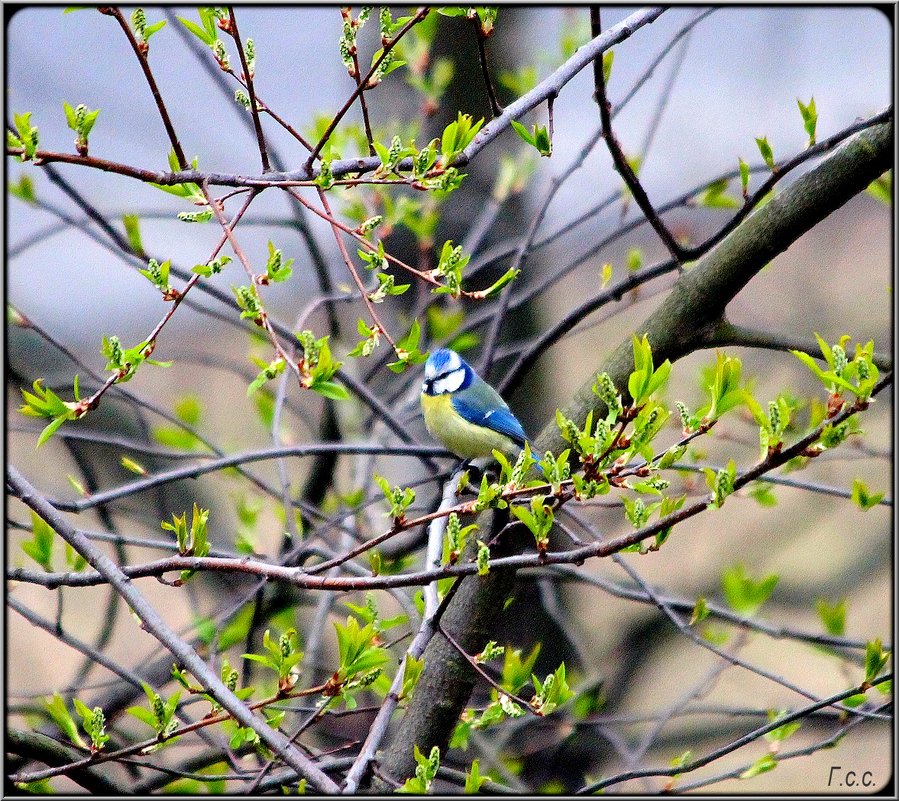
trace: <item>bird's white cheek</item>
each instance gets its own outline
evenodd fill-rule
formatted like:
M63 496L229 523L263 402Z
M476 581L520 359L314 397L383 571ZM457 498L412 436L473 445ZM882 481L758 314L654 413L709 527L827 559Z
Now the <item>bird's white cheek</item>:
M465 373L464 369L459 369L452 372L440 379L433 382L433 390L434 394L442 394L455 392L461 387L465 379Z

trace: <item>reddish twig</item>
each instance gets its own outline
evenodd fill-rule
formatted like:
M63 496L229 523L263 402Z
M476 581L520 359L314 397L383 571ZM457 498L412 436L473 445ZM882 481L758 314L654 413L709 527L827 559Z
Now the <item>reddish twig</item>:
M358 97L362 113L364 127L368 144L369 155L374 156L376 153L373 143L374 139L370 122L368 108L365 99L365 91L366 87L362 84L357 52L353 51L352 57L355 73L354 75L359 93Z
M229 32L233 38L239 55L250 103L250 109L252 117L262 164L263 173L270 171L270 167L264 135L257 105L252 72L249 67L239 33L233 6L228 6L229 18Z
M227 572L240 572L286 582L309 589L349 590L354 589L382 589L425 584L443 578L476 574L479 566L470 562L394 576L348 577L316 576L307 571L245 559L234 560L205 557L173 557L152 563L124 568L123 573L131 578L154 576L173 570L205 570ZM713 496L708 495L681 509L627 534L564 551L525 554L498 558L489 562L490 569L516 569L557 564L581 564L589 558L606 557L645 540L708 509ZM851 403L846 403L840 412L824 420L814 429L792 445L778 452L771 452L754 466L737 476L733 484L734 492L793 458L806 452L819 438L827 426L837 425L867 407L869 400L858 399ZM7 579L27 581L51 588L62 586L90 586L106 583L100 574L80 573L50 574L15 569L7 572ZM440 515L471 513L473 504L468 503L403 523L403 527L407 529ZM536 494L547 492L545 486L520 489L503 493L505 500L527 493ZM877 394L892 383L892 373L880 379L873 394ZM559 503L570 500L572 494L565 492Z
M337 223L330 208L325 192L319 187L318 194L329 220L339 249L346 265L359 291L378 332L382 334L396 352L396 343L379 318L372 302L341 237L341 228Z
M174 128L170 117L160 93L147 58L146 48L142 48L136 39L128 23L118 8L113 6L104 11L115 18L126 35L133 50L140 64L172 146L174 152L179 164L182 169L188 169L189 165Z
M182 290L178 291L173 290L174 294L170 298L171 304L166 313L157 324L145 340L142 351L147 358L155 348L158 336L192 288L197 284L201 277L199 274L194 274ZM111 374L97 391L88 398L81 402L83 409L82 416L89 410L95 409L103 395L126 375L126 371L119 371ZM247 210L256 193L249 196L230 224L226 222L226 227L233 228ZM215 258L227 240L227 234L221 238L209 257L207 263Z
M437 630L485 681L486 681L499 693L503 694L523 707L538 717L543 717L529 703L515 694L506 690L497 682L480 666L475 658L468 654L465 650L446 630L442 625L438 624Z
M491 110L493 117L499 116L503 110L498 101L494 87L490 76L486 48L486 40L488 36L484 35L479 18L476 15L470 18L475 30L478 51L479 61L487 92Z
M385 44L380 55L374 62L363 80L358 83L356 88L342 107L333 118L307 160L305 165L307 171L311 171L314 160L318 157L322 149L339 123L352 106L355 101L365 89L379 66L404 35L413 27L420 22L429 14L431 9L423 7L418 9L414 16Z
M595 93L595 99L598 104L606 143L615 166L640 208L673 257L679 261L684 261L683 250L657 214L639 180L628 162L614 134L611 123L610 106L606 95L602 56L594 59L593 66ZM595 39L601 34L600 15L598 6L590 6L591 34Z

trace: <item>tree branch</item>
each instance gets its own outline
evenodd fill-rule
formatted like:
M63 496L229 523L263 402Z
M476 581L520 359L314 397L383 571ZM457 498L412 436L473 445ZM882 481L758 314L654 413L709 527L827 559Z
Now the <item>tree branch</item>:
M180 638L134 587L122 570L91 542L71 526L24 478L11 464L7 469L7 483L15 495L42 518L101 574L123 598L139 617L142 626L157 639L184 665L240 724L254 730L263 742L282 756L287 763L317 788L327 792L336 792L339 788L280 732L273 729L254 715L240 699L232 692L187 643Z
M594 96L599 108L605 140L616 169L621 176L641 210L657 233L674 259L682 261L681 248L659 217L623 152L614 134L611 123L610 105L606 95L602 58L596 58L593 63L595 93ZM596 38L601 34L600 16L598 6L590 6L591 34Z
M734 324L723 317L707 339L708 347L735 346L789 352L797 349L818 359L824 359L816 340L763 331L749 327ZM891 355L875 352L873 356L873 362L880 370L888 372L892 370L893 361Z
M152 94L164 126L181 169L188 169L189 165L156 82L145 52L137 41L128 23L117 7L107 7L107 11L101 12L110 14L116 19L126 36L138 60Z
M250 103L250 109L261 159L263 173L268 173L270 167L265 138L261 125L261 121L257 104L252 73L249 67L243 45L240 38L233 6L228 6L230 32L235 42L242 68Z
M859 134L757 212L680 279L662 306L635 331L648 334L657 364L669 357L673 362L700 346L706 328L718 321L729 302L763 266L821 220L852 198L891 165L893 124L886 121ZM425 666L420 683L381 766L394 777L409 776L414 769L411 742L425 752L433 744L444 745L470 694L473 678L466 662L440 637L425 651ZM463 581L454 603L447 612L445 625L470 653L480 651L512 587L511 570L494 571L479 580ZM601 366L619 387L625 387L633 367L632 344L629 337ZM563 413L582 427L588 413L601 405L593 390L593 372ZM574 550L568 553L612 553L643 537L643 530L602 543ZM536 441L537 451L559 451L566 446L554 422L546 426ZM745 473L737 482L740 486L764 472L765 467ZM699 513L690 506L670 517ZM515 114L514 103L503 114Z
M499 116L502 112L502 106L499 104L489 71L486 48L486 40L488 37L483 34L480 19L476 15L470 18L474 27L478 50L479 61L484 80L493 117Z

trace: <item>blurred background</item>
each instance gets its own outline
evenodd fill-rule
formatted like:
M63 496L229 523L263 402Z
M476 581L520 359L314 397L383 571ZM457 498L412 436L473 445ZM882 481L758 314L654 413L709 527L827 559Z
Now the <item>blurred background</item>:
M736 167L738 157L759 164L755 137L766 136L778 160L802 151L807 139L795 100L816 99L819 141L885 108L892 100L892 21L879 10L859 7L720 8L693 28L614 122L625 153L641 155L640 179L657 206ZM776 573L781 579L762 616L773 622L820 631L815 601L847 599L846 637L892 641L891 505L863 512L848 499L775 486L776 507L764 507L746 493L677 529L667 547L650 556L625 555L647 582L679 597L721 599L720 573L739 562L755 577ZM85 363L101 373L100 337L115 334L126 344L142 340L165 312L157 290L106 245L73 199L39 169L7 160L7 182L31 175L39 205L7 199L7 300ZM30 6L7 19L7 117L30 110L43 149L73 151L62 102L102 109L90 139L92 155L156 170L167 170L168 141L134 56L115 21L92 12ZM892 209L863 193L801 239L756 276L729 308L730 321L806 340L816 332L832 343L844 333L892 353ZM541 660L577 659L582 679L602 681L609 714L665 710L717 664L716 657L685 640L655 610L572 582L556 598L579 654L545 641ZM271 445L270 420L245 390L256 371L249 354L269 359L266 348L223 320L182 307L162 334L154 358L175 361L170 369L146 367L126 388L172 414L194 402L196 430L228 454ZM338 55L339 8L239 8L240 33L256 41L256 90L264 102L304 133L338 110L354 87ZM188 158L198 157L200 169L258 176L260 159L246 113L188 47L171 15L196 19L195 9L146 8L148 20L170 20L151 42L150 61ZM543 330L600 286L603 264L613 265L613 283L625 276L628 253L638 248L645 266L665 258L664 248L645 225L601 248L597 246L640 212L619 200L532 254L515 290L525 290L579 260L567 276L514 310L503 330L501 355ZM36 451L33 421L18 415L19 388L41 377L62 393L80 369L29 329L7 327L7 458L52 499L73 498L68 473L110 488L135 478L120 466L121 448L56 438ZM535 434L665 294L665 278L592 317L541 358L508 402ZM150 186L93 170L59 164L57 170L120 231L123 214L138 214L144 247L187 268L205 260L220 235L218 225L185 225L174 217L186 204ZM441 18L433 56L452 58L456 73L436 116L423 116L420 97L397 71L367 95L374 128L393 134L417 120L419 144L437 135L459 110L490 118L471 30L456 19ZM568 167L599 125L589 69L581 72L556 99L552 159L541 159L526 190L504 203L471 261L475 268L525 234L551 180ZM213 543L232 549L249 490L232 476L215 474L134 497L77 519L87 529L116 527L132 536L159 535L159 520L197 501L216 510ZM589 39L588 8L502 8L488 49L494 77L533 65L541 79L562 63L564 42ZM292 327L320 294L308 242L298 234L292 208L280 192L260 195L238 231L253 263L264 261L268 239L296 259L292 281L264 289L268 313ZM852 732L837 749L786 762L749 782L727 781L715 786L724 792L825 792L833 760L886 781L892 775L889 725L873 722ZM864 434L799 475L807 480L848 490L856 477L891 499L892 392L885 392L860 421ZM8 612L7 704L22 706L71 682L82 664L46 633ZM823 697L859 681L861 668L805 645L752 634L745 638L722 627L741 656ZM469 165L463 188L447 200L433 240L462 242L484 215L503 152L526 164L520 141L511 130ZM564 228L621 186L601 142L553 198L537 238ZM608 95L614 108L675 34L702 9L674 8L616 48ZM556 767L528 780L563 783L567 763L589 764L596 777L624 768L605 725L582 726L567 739L534 740ZM752 723L735 716L671 718L644 761L664 765L690 747L696 756L733 739ZM804 400L822 392L810 373L791 355L734 348L763 405L783 389ZM728 667L700 698L707 705L792 709L804 699L743 669ZM238 579L203 580L189 593L146 581L140 587L174 626L186 627L221 602L213 593L242 589ZM418 379L350 359L345 366L392 404L419 442L429 442L414 400ZM698 463L749 466L758 453L756 426L735 413L693 455ZM150 440L166 423L110 396L82 427ZM281 440L314 442L326 432L321 400L290 386ZM106 590L67 590L64 620L83 639L95 640L107 614ZM677 363L666 397L695 408L704 402L699 370L715 358L705 351ZM158 652L121 611L104 650L132 666ZM733 211L682 207L665 218L676 232L697 243L720 227ZM327 224L311 216L307 225L337 291L350 281ZM262 508L253 536L256 552L277 555L285 526L270 498L258 498ZM348 440L373 437L366 409L354 400L337 405L337 434ZM361 305L340 303L331 345L339 359L355 344ZM264 118L266 136L288 170L300 167L307 155L292 137ZM400 484L421 477L419 461L390 457L363 466ZM18 584L13 596L50 620L58 613L54 593ZM379 307L393 331L408 330L415 291ZM410 232L399 229L384 242L391 253L414 265L424 256ZM353 489L361 467L342 457L324 504ZM605 535L625 531L621 510L598 507L585 513ZM315 482L315 461L288 461L294 491ZM582 571L628 585L628 578L611 563L588 563ZM714 765L721 772L764 753L758 742ZM27 563L16 528L9 529L7 559L12 566ZM360 37L363 65L379 45L374 22ZM831 730L810 722L790 744L807 745ZM508 636L526 647L528 635L513 603ZM476 285L485 286L508 267L508 258L481 270ZM604 28L623 20L634 8L603 8ZM330 322L320 307L304 324L323 335ZM647 723L616 728L624 741L639 741ZM98 669L87 683L99 693L110 676ZM163 457L140 456L149 469L171 466ZM264 463L257 472L276 484L277 465ZM497 381L513 360L502 358L490 374ZM145 561L157 553L134 548L128 560ZM220 314L224 307L205 297L192 299ZM20 524L28 519L14 503L7 514ZM525 118L545 125L545 105ZM637 793L658 786L630 783L622 788ZM367 522L375 529L384 521L376 507ZM686 490L704 492L701 476ZM221 275L220 289L240 279ZM501 103L516 96L500 86Z

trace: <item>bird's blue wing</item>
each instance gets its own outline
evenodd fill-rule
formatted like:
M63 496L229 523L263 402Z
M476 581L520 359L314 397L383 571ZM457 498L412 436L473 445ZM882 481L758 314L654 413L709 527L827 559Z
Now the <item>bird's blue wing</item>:
M521 424L493 389L483 383L479 391L473 388L452 396L452 407L463 419L475 425L483 426L510 438L517 444L523 446L527 438ZM484 386L490 392L484 391Z

